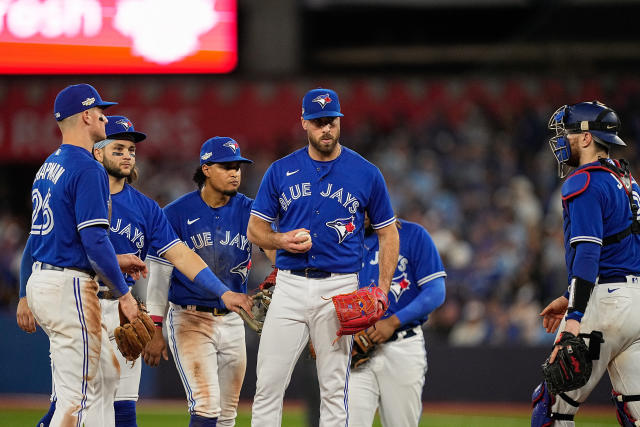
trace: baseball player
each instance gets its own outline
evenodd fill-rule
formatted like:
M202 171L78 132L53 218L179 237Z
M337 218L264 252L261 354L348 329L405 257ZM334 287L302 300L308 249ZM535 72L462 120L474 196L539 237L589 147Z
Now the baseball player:
M550 118L549 127L557 133L549 142L559 165L559 175L564 178L568 167L575 168L562 185L562 195L566 257L570 286L567 293L551 302L542 312L544 326L548 332L560 331L558 339L588 334L589 351L594 358L592 372L585 385L575 390L557 394L550 393L547 381L540 384L533 394L532 426L573 426L575 414L607 369L613 388L613 398L616 405L618 421L624 426L636 426L640 417L640 313L635 307L640 303L640 226L638 214L639 188L629 172L625 161L615 161L609 158L610 147L627 145L617 135L620 128L619 118L613 110L595 101L560 107ZM596 331L601 332L604 341L597 350ZM556 344L549 360L553 362L561 345Z
M248 230L249 240L263 248L277 250L276 265L279 269L274 293L265 321L258 351L256 392L252 410L252 426L280 426L284 393L294 366L310 337L315 347L317 370L321 393L320 426L346 425L348 421L347 393L352 336L336 338L339 323L330 298L335 295L355 291L358 286L358 273L362 264L365 210L370 215L372 226L380 240L378 285L387 294L398 258L398 234L392 209L383 176L377 168L353 151L339 143L341 114L338 96L333 90L319 88L309 91L303 98L301 124L307 133L308 145L273 163L264 176L251 212ZM277 220L279 232L274 231L270 225Z
M137 305L124 280L121 270L137 277L141 274L146 275L146 265L135 254L117 256L107 234L109 223L109 190L107 176L103 167L92 158L91 151L94 143L105 138L106 119L102 110L116 103L104 102L91 85L79 84L65 88L57 95L54 105L54 115L62 132L63 144L48 157L35 176L31 195L33 206L31 230L21 265L21 281L26 282L26 293L21 291L21 297L25 297L35 320L49 336L51 357L58 404L51 422L52 426L73 425L114 426L113 396L119 372L117 366L113 364L114 356L102 319L95 274L99 274L129 320L135 319L138 314ZM36 324L29 322L27 326L30 330Z
M135 178L136 144L145 139L147 135L136 131L128 118L121 116L108 116L106 128L107 139L97 142L93 150L95 158L102 163L108 174L112 205L111 225L109 237L117 253L134 253L141 258L145 258L151 246L159 248L156 253L174 262L178 269L192 277L197 276L200 271L204 269L203 275L210 281L213 274L203 261L185 245L178 238L163 212L155 202L129 185ZM115 352L120 366L120 377L117 385L114 405L116 427L131 427L136 425L135 403L138 398L138 392L141 370L141 363L128 363L117 348ZM98 295L101 305L103 319L113 347L116 348L113 332L120 323L117 304L109 290L102 285ZM46 426L56 407L56 384L54 383L50 409L48 414L41 420L39 425ZM135 284L134 278L125 274L125 280L130 287ZM215 286L205 280L203 288L209 290ZM240 295L240 301L248 300L245 295ZM227 301L232 307L234 301Z
M383 318L366 332L376 347L368 361L353 369L350 380L349 391L350 426L372 426L377 407L384 427L417 426L422 412L422 393L427 367L425 344L421 325L427 320L428 315L445 301L445 272L438 252L429 234L421 225L403 220L396 220L400 238L400 253L389 293L390 304ZM363 267L359 275L360 287L368 286L377 280L379 273L378 261L379 251L378 240L366 217L365 222L365 254Z
M228 302L203 293L200 285L173 268L175 264L150 256L151 277L148 286L147 302L153 320L161 321L165 313L167 300L169 304L167 328L169 343L178 372L184 385L190 416L190 427L234 426L246 365L244 323L239 315L230 312ZM241 181L241 164L253 162L243 157L237 141L227 137L213 137L203 143L200 153L200 163L193 177L199 189L182 196L165 207L164 212L180 238L194 251L201 256L228 288L236 292L246 293L252 246L247 237L247 227L252 200L237 191ZM166 360L166 346L162 334L155 334L145 353L145 360L152 366L158 363L162 354Z

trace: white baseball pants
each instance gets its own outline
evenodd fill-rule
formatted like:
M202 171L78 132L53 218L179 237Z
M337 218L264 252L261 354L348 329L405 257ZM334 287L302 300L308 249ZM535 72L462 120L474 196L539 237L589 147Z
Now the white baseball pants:
M209 418L218 418L217 426L234 426L241 387L244 379L246 364L246 354L244 321L235 313L230 313L223 316L215 316L211 313L186 310L171 302L168 317L168 344L172 352L177 369L184 386L190 413Z
M109 340L105 325L102 320L100 304L97 295L98 285L89 275L68 269L62 271L40 270L40 264L36 262L27 285L27 295L29 307L38 323L49 337L51 358L54 367L53 378L57 400L56 410L51 422L50 427L87 425L94 426L114 426L114 410L113 406L116 383L119 377L119 366Z
M406 338L399 338L395 341L386 343L378 346L370 360L354 369L351 374L349 388L350 426L361 427L372 427L376 411L378 407L383 427L417 427L422 413L422 394L427 366L425 343L421 327L417 326L414 330L416 335Z
M355 291L358 286L357 274L336 274L324 279L309 279L290 274L287 270L279 270L272 300L265 321L258 351L256 392L252 409L252 427L269 427L281 425L283 398L297 360L310 338L315 348L317 368L321 399L320 414L320 427L347 426L349 421L347 400L350 354L353 340L351 336L342 336L334 343L339 325L331 297L340 294Z

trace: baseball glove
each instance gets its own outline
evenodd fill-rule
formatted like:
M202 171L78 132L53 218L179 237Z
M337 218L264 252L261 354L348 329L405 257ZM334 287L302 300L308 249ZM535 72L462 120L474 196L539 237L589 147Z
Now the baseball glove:
M352 349L351 358L351 369L356 368L369 360L376 346L371 340L366 332L367 331L360 331L354 335L354 344Z
M274 267L271 273L264 279L262 283L259 284L259 289L262 291L266 289L270 288L276 285L276 278L278 270L279 269Z
M142 302L138 300L138 317L131 322L129 322L120 309L121 325L114 330L114 335L116 342L118 348L127 361L135 362L145 348L147 343L150 342L155 332L155 326L153 321L148 314L146 308Z
M388 297L378 286L369 286L347 294L341 294L331 298L333 302L340 325L340 329L337 332L338 337L342 335L351 335L363 330L371 326L381 318L389 305Z
M271 300L273 292L273 286L257 292L252 298L253 300L253 305L251 310L253 317L252 319L242 307L238 312L247 325L253 330L260 335L261 334L264 322Z
M563 331L555 345L560 347L552 364L548 358L542 366L543 376L551 393L557 394L577 389L585 385L590 377L592 369L592 360L589 354L589 350L582 338L576 336L569 332Z

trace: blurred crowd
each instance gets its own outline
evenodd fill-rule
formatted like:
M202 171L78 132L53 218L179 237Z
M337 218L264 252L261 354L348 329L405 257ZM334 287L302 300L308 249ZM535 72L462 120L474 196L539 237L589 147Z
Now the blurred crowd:
M567 285L562 229L562 214L556 163L549 149L547 123L550 115L559 105L598 98L616 110L622 119L622 137L629 146L611 155L630 159L633 171L640 175L640 160L636 147L640 137L640 90L620 87L615 81L599 83L596 93L589 92L589 82L562 87L556 92L550 90L533 100L510 98L507 89L490 103L469 89L460 104L454 109L435 103L423 118L401 111L385 119L362 116L355 121L345 112L341 142L376 164L383 171L398 217L423 224L432 236L441 254L447 273L447 296L445 304L430 316L426 329L428 340L459 346L494 345L538 345L552 342L554 338L542 329L538 313L549 301L563 293ZM141 178L135 185L162 206L196 187L191 178L198 164L198 149L193 150L193 161L146 159L141 154L137 160ZM17 300L19 263L30 220L9 212L0 216L0 306L13 310ZM294 130L268 149L255 142L242 146L243 155L254 160L254 165L244 167L241 191L251 197L255 195L264 172L273 160L307 143L301 130ZM267 259L256 251L249 286L254 288L270 270Z

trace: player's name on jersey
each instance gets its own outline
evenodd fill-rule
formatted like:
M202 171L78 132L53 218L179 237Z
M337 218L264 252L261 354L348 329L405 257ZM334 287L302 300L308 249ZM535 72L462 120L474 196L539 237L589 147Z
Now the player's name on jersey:
M59 179L65 171L65 168L59 164L54 162L45 162L41 167L37 173L35 177L34 182L41 179L47 179L51 181L56 184Z
M246 250L249 242L248 237L237 232L233 238L231 238L231 231L225 231L225 239L219 241L219 245L231 246L235 246L239 249ZM211 232L203 232L190 236L191 243L193 243L192 249L200 249L207 246L213 246L213 242ZM189 241L184 243L189 247Z
M333 190L333 183L327 183L326 188L320 192L320 196L327 198L336 200L340 204L349 210L350 213L355 214L360 204L360 203L350 192L346 192L341 186L338 190ZM307 197L312 195L311 190L311 183L305 182L306 183L296 184L288 187L289 195L282 193L279 201L283 210L286 211L293 200L297 200L301 197Z
M138 249L142 249L144 246L144 235L142 231L135 227L130 223L123 227L122 226L122 219L118 218L116 221L112 221L112 225L110 227L111 232L116 233L125 237L133 243Z

